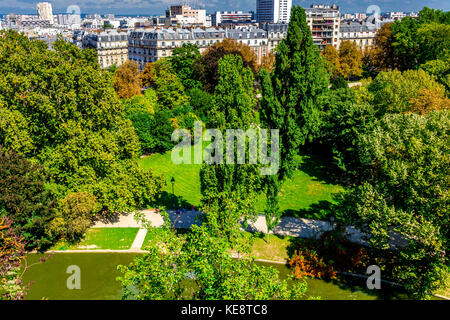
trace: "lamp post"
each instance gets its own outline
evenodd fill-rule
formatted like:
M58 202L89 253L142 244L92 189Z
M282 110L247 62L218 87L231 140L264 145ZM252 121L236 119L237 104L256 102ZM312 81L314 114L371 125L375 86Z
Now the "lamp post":
M175 197L174 190L175 180L173 176L171 180L172 188L172 193L174 198L173 202L173 206L175 210Z
M334 230L334 223L335 219L332 215L329 219L331 226L331 230Z

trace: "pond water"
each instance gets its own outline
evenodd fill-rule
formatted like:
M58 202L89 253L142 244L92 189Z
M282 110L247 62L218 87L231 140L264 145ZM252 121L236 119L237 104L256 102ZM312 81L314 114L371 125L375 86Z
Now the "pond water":
M121 284L115 279L122 274L117 270L117 265L130 263L136 255L132 253L56 253L43 263L32 266L24 275L24 283L34 282L25 299L47 299L51 300L60 299L75 300L79 299L96 300L117 300L122 298ZM382 290L365 290L365 279L347 277L336 281L329 282L323 280L313 279L308 279L308 295L319 296L324 300L364 300L387 299L407 299L406 295L400 294L397 290L393 290L382 282ZM66 273L67 268L72 265L80 266L81 273L81 290L69 290L66 286L67 278L71 275ZM266 265L270 265L278 269L282 278L286 278L291 269L284 265L260 263ZM28 264L38 261L41 255L33 254L28 257Z

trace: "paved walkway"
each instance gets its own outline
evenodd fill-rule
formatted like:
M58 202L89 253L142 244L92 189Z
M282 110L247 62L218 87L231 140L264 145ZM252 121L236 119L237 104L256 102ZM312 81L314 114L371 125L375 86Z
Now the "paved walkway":
M144 228L140 228L130 248L132 250L140 250L144 243L148 230Z
M324 221L290 217L282 217L278 226L273 229L270 233L282 236L290 236L304 238L318 238L323 232L331 230L331 226L330 222ZM142 244L145 238L143 226L135 220L133 214L119 216L116 220L98 222L93 226L96 228L121 227L136 227L140 229L133 244L132 248L136 249L140 248L139 244ZM189 228L194 224L199 224L197 217L202 213L195 211L187 211L178 216L175 211L168 211L170 220L175 223L174 228ZM246 231L267 233L267 227L264 215L260 215L255 222L249 224ZM161 227L163 223L163 218L153 210L143 210L146 220L150 221L152 226L157 227ZM362 238L362 233L352 227L347 227L347 234L350 241L366 245L366 243Z

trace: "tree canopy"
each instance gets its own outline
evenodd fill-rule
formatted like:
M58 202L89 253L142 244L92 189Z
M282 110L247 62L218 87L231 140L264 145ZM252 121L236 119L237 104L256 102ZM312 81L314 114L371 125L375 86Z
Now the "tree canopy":
M153 200L162 187L162 179L154 177L152 171L144 171L136 164L140 147L138 138L130 121L126 119L123 105L113 89L113 79L108 71L102 71L90 51L85 52L61 40L55 41L54 50L48 50L44 42L31 40L13 31L2 31L0 58L0 114L5 115L0 122L0 142L5 152L12 150L26 158L32 163L38 163L47 178L43 187L56 199L64 198L69 192L85 192L95 197L100 213L118 213L141 207L145 203ZM21 212L15 209L7 211L8 216L19 224ZM24 218L33 221L34 210L30 210ZM38 231L35 237L40 237Z

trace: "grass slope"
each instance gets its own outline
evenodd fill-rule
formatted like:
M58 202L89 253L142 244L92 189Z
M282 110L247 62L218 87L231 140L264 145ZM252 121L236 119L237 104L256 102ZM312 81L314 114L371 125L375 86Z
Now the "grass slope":
M139 229L137 228L91 228L86 233L84 239L77 243L73 244L62 242L58 243L51 248L53 250L66 250L101 249L122 250L126 250L130 248Z
M319 160L309 156L303 156L301 160L301 169L296 170L292 178L284 183L281 191L280 202L280 208L286 216L287 215L309 218L320 219L326 218L329 213L329 209L332 199L332 194L344 189L340 186L332 181L326 171L326 165ZM199 173L202 165L190 164L184 164L176 165L171 160L171 155L170 151L163 154L154 154L144 158L140 159L140 165L146 169L152 169L157 174L162 174L165 176L167 183L163 198L158 204L165 205L171 207L175 201L181 201L184 207L189 208L193 205L198 208L201 198ZM265 204L265 196L261 195L257 203L257 209L259 213L263 212ZM179 200L174 200L172 196L172 186L171 182L172 176L175 180L174 192Z

